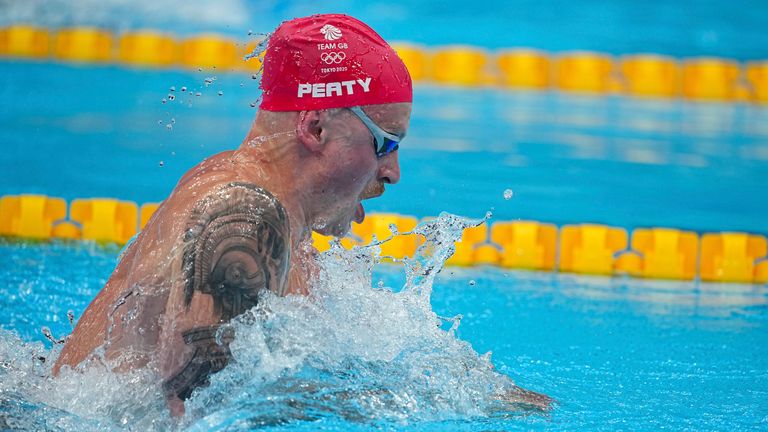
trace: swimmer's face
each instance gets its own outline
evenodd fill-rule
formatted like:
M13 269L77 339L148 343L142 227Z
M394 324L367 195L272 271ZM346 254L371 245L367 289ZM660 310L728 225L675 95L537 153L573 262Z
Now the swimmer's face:
M338 110L329 123L329 135L332 136L333 145L329 147L328 163L334 173L329 180L329 194L324 211L315 230L326 235L343 236L348 232L353 221L362 222L365 214L361 201L382 195L386 184L396 184L400 178L400 170L397 150L381 157L377 157L374 146L374 138L367 126L349 110ZM402 137L407 133L411 110L411 103L396 103L398 104L372 105L362 107L365 114L383 130Z

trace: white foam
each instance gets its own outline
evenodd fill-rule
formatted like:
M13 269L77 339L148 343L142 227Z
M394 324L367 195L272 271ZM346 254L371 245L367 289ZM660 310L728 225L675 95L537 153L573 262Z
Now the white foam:
M378 260L378 245L346 250L337 244L321 257L321 276L308 297L264 295L259 305L230 324L237 334L230 347L234 360L227 368L211 377L211 386L197 390L186 403L187 413L180 426L200 430L237 421L253 425L279 424L288 421L331 416L352 421L390 420L399 422L489 415L500 408L500 398L516 388L509 378L494 371L489 355L479 356L468 343L454 336L459 320L438 318L429 302L433 282L464 228L482 223L443 214L440 218L421 224L413 231L427 238L414 259L405 260L406 285L399 290L372 287L372 271ZM167 415L156 378L147 369L119 375L97 365L84 372L65 371L58 379L50 379L50 365L57 352L46 351L40 343L24 343L7 331L0 336L0 356L4 369L0 386L0 394L33 406L34 419L43 415L58 425L73 426L79 430L129 427L139 430L164 430L176 424ZM43 356L49 357L44 364L36 359Z

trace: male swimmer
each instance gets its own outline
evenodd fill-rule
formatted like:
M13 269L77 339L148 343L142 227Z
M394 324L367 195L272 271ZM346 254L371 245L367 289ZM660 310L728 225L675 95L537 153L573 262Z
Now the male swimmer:
M382 195L385 185L399 182L398 145L408 130L412 98L412 84L408 71L393 49L367 25L346 15L330 14L295 19L282 23L269 39L263 62L262 101L250 131L238 149L214 155L187 172L122 257L104 288L86 309L53 368L56 375L64 367L84 367L96 361L117 372L148 366L157 371L172 415L184 414L184 402L196 388L207 384L209 376L225 367L230 358L231 333L218 331L221 326L258 303L260 294L267 289L278 295L307 294L316 266L311 240L312 229L325 235L344 236L353 221L361 222L366 215L360 201Z

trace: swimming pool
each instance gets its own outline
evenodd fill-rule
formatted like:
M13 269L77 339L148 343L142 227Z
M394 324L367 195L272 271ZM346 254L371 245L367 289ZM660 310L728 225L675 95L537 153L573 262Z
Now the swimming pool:
M492 207L496 220L531 219L561 224L595 222L631 228L638 226L666 226L698 230L767 232L764 216L768 211L762 180L768 172L768 108L758 105L646 100L617 97L592 97L554 93L533 93L420 85L417 93L408 144L402 158L403 179L383 197L368 204L371 211L427 216L444 211L481 218ZM204 72L131 70L112 66L90 67L46 63L1 63L1 67L16 79L4 81L0 89L4 98L18 103L0 105L0 139L5 149L0 155L0 191L3 195L37 193L71 199L83 197L110 197L143 203L162 201L182 174L208 155L239 146L256 111L248 105L257 99L257 83L247 75ZM179 98L172 104L161 102L173 86L203 93ZM515 198L505 201L503 191L512 188ZM430 199L412 199L415 190L423 192ZM205 87L204 79L217 76L213 84Z
M299 329L328 343L324 348L299 337L302 357L283 353L293 369L270 368L251 357L261 351L243 348L243 365L260 365L253 376L236 369L194 403L197 409L183 426L188 429L417 429L425 430L530 429L761 429L768 421L767 288L751 285L680 283L512 271L490 268L444 269L437 278L429 311L398 321L376 313L358 329L348 304L356 297L332 288L355 286L354 294L392 310L405 310L408 298L365 288L380 285L399 291L405 281L401 267L378 265L371 279L330 285L318 310L305 304L275 303L291 320L269 323L276 329ZM533 219L563 224L591 221L626 227L667 226L698 230L735 230L766 233L763 178L768 174L768 109L750 105L646 101L618 97L596 98L560 94L418 86L411 132L401 154L403 180L368 209L426 216L445 211L479 218L491 209L495 220ZM32 192L67 198L102 196L145 202L161 201L181 174L207 155L239 145L253 116L256 84L248 76L214 72L142 71L119 68L21 62L0 64L13 79L0 82L1 106L0 195ZM4 329L0 342L3 365L1 417L6 424L48 429L167 428L169 423L154 399L135 386L123 396L107 390L117 384L112 375L53 383L39 378L46 368L36 357L48 355L40 328L46 325L57 338L68 333L67 310L78 317L113 269L118 250L86 244L1 244L0 289ZM491 351L494 368L524 387L551 395L559 401L552 414L526 416L499 410L476 398L483 384L499 385L495 376L482 369L482 354ZM171 104L160 102L172 85L202 92ZM464 315L454 337L449 319L440 320L441 332L429 330L431 310L441 317ZM311 322L290 313L301 310L318 319ZM511 201L502 197L506 188L515 191ZM405 374L428 369L429 377ZM352 344L345 334L360 336Z
M279 379L258 381L265 372L261 369L253 380L226 386L231 397L211 400L206 413L185 426L190 430L237 430L261 427L291 430L367 430L371 428L422 430L532 429L537 430L618 430L763 428L768 413L763 402L768 395L768 349L765 344L767 291L764 287L700 285L601 278L493 269L446 269L438 276L432 298L433 310L440 316L464 315L456 333L479 353L491 352L496 370L513 378L521 386L547 393L559 401L552 414L527 416L481 411L479 402L466 395L447 395L440 405L417 384L397 385L409 361L405 352L383 363L371 359L377 355L356 353L364 364L316 365L324 355L341 355L341 348L320 337L327 347L307 356L306 370L299 366ZM2 416L30 428L119 428L123 417L131 426L167 428L167 419L147 399L141 404L146 412L126 409L126 403L102 388L96 395L67 381L50 387L33 375L20 378L20 388L7 388L34 359L28 358L29 345L19 347L7 330L16 331L23 341L43 341L40 325L48 326L57 338L71 331L65 315L70 308L78 315L105 281L115 261L116 252L84 245L1 245L0 252L4 258L0 267L2 310L14 312L3 316L2 358L16 364L3 370ZM377 343L357 341L359 347L383 349L404 333L415 339L406 321L380 320ZM442 352L425 343L423 354L436 370L450 370L461 357L444 346ZM401 269L383 265L374 272L374 286L382 283L397 290L404 283ZM362 397L345 396L380 386L393 392L375 403ZM297 323L298 328L344 325L338 322ZM41 398L39 391L51 388L65 396ZM468 375L454 385L475 385L477 378ZM105 385L91 376L88 386ZM104 398L118 407L108 411ZM321 388L307 390L307 381ZM387 302L376 307L392 307Z

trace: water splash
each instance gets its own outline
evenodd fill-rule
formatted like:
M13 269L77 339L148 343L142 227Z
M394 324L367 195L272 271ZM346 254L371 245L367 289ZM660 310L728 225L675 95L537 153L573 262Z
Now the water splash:
M484 219L468 219L443 212L438 218L420 224L411 232L424 237L425 241L419 246L413 258L404 260L406 271L406 285L404 289L419 293L422 302L429 306L429 302L434 279L443 266L445 262L455 251L455 243L460 240L464 229L480 225L493 215L488 211Z
M28 343L21 340L13 333L0 329L0 426L14 430L77 430L90 431L122 429L127 426L143 430L163 430L171 426L172 422L168 417L154 374L147 369L121 374L115 374L97 366L81 371L64 370L58 379L51 379L51 368L60 347L57 343L52 350L45 349L41 343Z
M467 342L455 338L462 317L444 318L435 315L429 302L433 283L463 229L484 222L443 214L439 218L422 223L411 232L425 237L414 258L405 260L406 284L399 292L385 287L372 288L372 269L378 262L381 242L346 251L337 241L321 258L321 276L310 297L280 297L269 295L253 310L231 324L237 336L231 347L235 362L213 378L210 387L199 390L188 404L188 412L198 426L213 427L221 421L219 411L232 408L251 423L261 425L298 420L312 420L329 416L356 422L383 420L402 422L489 415L500 410L507 412L516 409L510 396L518 391L511 379L494 371L489 355L479 356ZM443 321L451 322L450 330L442 330Z
M256 45L252 51L244 56L244 61L248 61L254 58L258 59L263 56L264 52L266 51L268 42L271 35L271 33L259 33L258 35L262 38ZM259 73L262 72L260 68Z
M295 135L296 131L286 131L284 132L278 132L273 134L267 135L260 135L253 138L247 141L246 145L250 147L257 147L264 143L277 138L291 136Z
M180 423L169 418L156 375L148 368L120 374L110 373L98 358L85 370L64 369L59 378L50 379L50 367L58 353L58 345L47 351L40 343L24 343L10 333L0 330L0 408L7 418L29 419L26 429L55 429L102 430L106 429L165 430L176 427L202 430L223 427L236 419L239 424L251 427L330 418L366 424L382 421L402 423L515 413L521 407L513 396L521 392L508 377L495 371L488 354L481 356L455 334L463 317L441 318L431 309L430 298L434 281L464 229L485 222L442 213L438 218L421 223L410 233L424 238L414 257L404 259L405 285L399 290L372 283L373 270L380 259L380 247L386 240L347 250L335 241L330 250L319 257L320 275L308 296L279 297L266 292L256 307L227 325L236 335L230 347L234 359L228 367L211 377L211 386L198 389L186 403L187 411Z
M244 56L244 62L252 61L252 59L257 59L254 61L258 61L258 69L255 73L251 74L251 79L255 81L258 87L261 87L261 80L263 69L263 64L262 60L267 49L268 42L271 35L270 33L259 33L261 40L256 45L251 52ZM252 108L254 108L260 104L262 97L261 92L257 99L248 104Z

